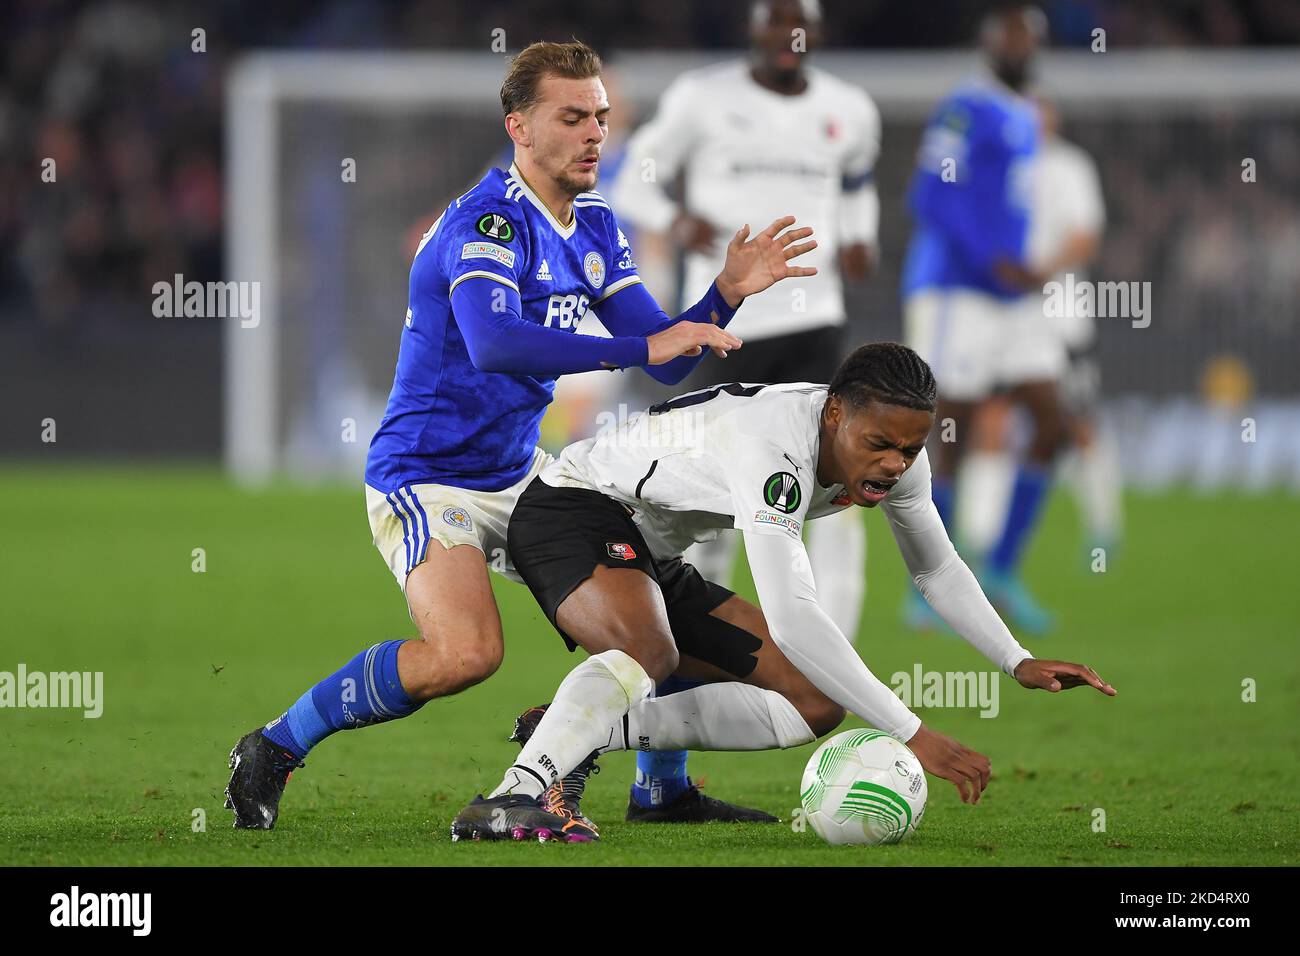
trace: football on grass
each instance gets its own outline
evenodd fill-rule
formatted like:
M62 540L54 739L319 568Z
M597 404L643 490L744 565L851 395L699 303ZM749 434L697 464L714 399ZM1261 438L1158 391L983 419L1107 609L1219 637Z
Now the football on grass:
M924 812L928 790L924 772L918 759L906 745L882 731L867 729L844 731L826 740L812 755L803 774L800 793L807 821L823 839L832 844L876 844L901 842L918 828Z

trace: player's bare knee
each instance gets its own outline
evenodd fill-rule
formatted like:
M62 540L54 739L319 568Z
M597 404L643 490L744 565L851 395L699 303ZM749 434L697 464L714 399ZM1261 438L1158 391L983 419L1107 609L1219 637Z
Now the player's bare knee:
M474 641L453 649L449 655L449 673L458 685L457 689L464 689L485 680L498 670L504 660L504 647L502 641L489 639Z
M805 718L815 737L819 738L834 731L844 720L846 716L846 710L828 701L827 704L816 707L809 713L805 714Z
M671 675L678 667L679 655L671 634L666 628L648 626L642 621L630 619L624 614L600 622L593 631L589 622L583 622L578 628L566 627L567 631L591 653L612 649L621 650L637 662L656 683ZM560 626L565 628L565 615L558 615Z
M657 683L668 678L677 670L680 664L680 656L675 644L670 642L662 649L660 664L656 673L650 675Z
M648 676L657 684L670 676L677 670L680 660L679 654L674 644L670 642L656 642L646 655L646 659L641 662Z
M845 709L820 693L802 695L799 699L792 702L817 738L830 733L842 723L846 716Z
M649 677L656 683L665 679L676 671L679 665L680 657L677 648L669 636L638 636L628 641L623 650L639 663Z
M404 689L413 700L424 701L457 693L485 680L498 670L504 658L504 645L498 632L449 633L408 643L412 646L411 666L402 670Z

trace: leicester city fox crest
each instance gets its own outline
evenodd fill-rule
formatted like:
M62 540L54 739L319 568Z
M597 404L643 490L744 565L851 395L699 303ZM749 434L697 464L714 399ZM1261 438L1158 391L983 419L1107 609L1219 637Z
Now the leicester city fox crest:
M584 257L584 274L594 289L599 289L603 286L606 276L606 267L603 257L597 252L591 251Z
M468 514L462 508L452 507L446 509L443 514L443 521L449 525L467 530L472 530L472 520Z
M771 508L787 514L797 511L801 503L801 489L795 476L787 472L776 472L765 481L763 488L763 495L765 503Z

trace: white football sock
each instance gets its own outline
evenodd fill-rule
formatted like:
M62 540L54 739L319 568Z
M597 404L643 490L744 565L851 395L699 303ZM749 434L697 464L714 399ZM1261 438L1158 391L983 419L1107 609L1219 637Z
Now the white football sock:
M826 516L808 524L808 551L817 591L818 603L849 641L855 643L866 593L866 563L867 539L861 513L854 507L850 507L839 513Z
M566 775L581 763L591 752L609 744L610 726L617 724L621 730L623 714L654 691L654 684L639 663L622 651L610 650L586 659L566 676L534 733L492 796L522 793L537 797L555 780Z
M1122 476L1113 439L1100 431L1090 445L1075 452L1073 467L1069 472L1071 485L1080 508L1090 547L1098 544L1109 545L1117 543L1121 535L1122 513Z
M966 456L959 475L956 509L956 529L950 529L950 535L962 541L965 552L982 555L990 551L997 542L1005 524L1006 516L1016 472L1016 463L1013 455L1000 451L973 451Z
M816 737L798 710L782 694L738 682L708 684L662 697L642 700L628 711L625 722L621 720L607 735L610 742L601 750L651 750L746 751L788 748L810 742Z

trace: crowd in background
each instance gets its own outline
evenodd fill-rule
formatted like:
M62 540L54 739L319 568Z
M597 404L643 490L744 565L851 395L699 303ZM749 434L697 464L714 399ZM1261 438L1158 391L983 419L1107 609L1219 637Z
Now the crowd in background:
M254 48L485 48L498 27L512 50L532 39L580 36L600 48L722 49L744 46L744 20L733 15L737 0L670 0L616 4L598 0L480 0L476 2L343 0L284 4L238 0L210 6L124 0L10 0L0 11L0 322L29 322L51 329L147 319L140 291L177 272L199 280L221 277L223 75L232 59ZM1291 181L1262 183L1243 209L1225 202L1216 187L1223 172L1183 166L1176 176L1125 175L1123 167L1181 147L1177 133L1160 132L1168 144L1133 156L1093 153L1116 166L1107 177L1113 210L1142 210L1128 241L1107 248L1106 257L1120 272L1146 271L1148 256L1178 256L1190 300L1221 294L1218 278L1250 274L1269 295L1295 297L1295 257L1279 250L1296 248L1297 133L1278 127L1258 148L1278 154ZM1283 0L1118 3L1111 0L1049 0L1043 3L1056 45L1087 45L1094 24L1105 24L1110 48L1150 45L1265 45L1300 43L1300 5ZM965 45L981 5L960 2L890 3L885 0L823 0L829 47L898 48ZM1243 129L1226 121L1221 136L1242 138ZM203 54L194 52L193 29L203 28Z

